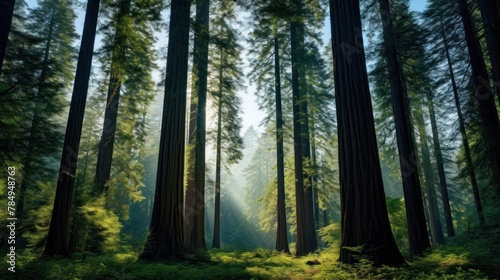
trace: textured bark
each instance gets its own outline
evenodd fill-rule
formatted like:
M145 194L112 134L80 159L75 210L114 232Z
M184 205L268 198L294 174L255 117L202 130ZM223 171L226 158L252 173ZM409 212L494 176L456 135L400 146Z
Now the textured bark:
M444 30L441 25L441 30L443 39L445 46L445 51L448 64L454 97L455 103L457 110L458 120L464 148L464 152L466 159L466 167L468 171L470 179L479 220L482 225L484 222L484 214L482 209L482 205L479 193L479 190L476 177L471 155L463 117L461 109L460 101L454 72L452 63L449 52L449 48L447 39Z
M426 248L431 247L427 233L418 171L415 165L417 152L416 152L414 140L412 136L412 127L410 121L410 114L407 97L407 93L403 86L403 81L401 73L401 68L398 60L396 47L393 36L393 24L388 0L381 0L379 1L383 24L384 44L386 51L389 75L396 132L399 156L402 176L409 235L410 250L412 254L421 254Z
M376 265L403 265L404 260L396 245L389 223L374 124L373 109L371 104L365 57L361 33L361 23L359 5L359 1L345 0L330 0L330 15L335 66L335 84L339 149L339 171L341 191L341 241L340 262L345 263L355 263L357 253L349 248L363 246L361 254L369 256Z
M281 90L280 67L279 40L275 34L274 40L275 84L276 119L276 134L277 156L277 232L276 245L275 250L280 251L289 252L287 234L286 211L285 198L284 161L283 127L282 110Z
M159 154L155 196L149 236L141 258L149 259L168 258L180 258L184 252L183 219L184 156L185 142L186 98L189 40L190 0L172 0L171 5L171 12L165 86L165 93Z
M4 58L5 56L9 33L11 26L13 14L15 4L15 0L0 0L0 75L2 69Z
M216 150L216 166L215 189L215 200L214 205L215 209L214 214L214 226L213 241L212 248L220 248L220 202L221 194L220 196L221 174L221 145L222 123L222 85L221 83L219 92L218 109L217 129ZM219 80L222 84L222 67L220 67L219 72ZM222 49L221 51L221 62L222 60Z
M188 186L186 192L185 220L186 226L186 250L206 249L204 223L205 176L205 155L206 121L206 104L207 84L208 50L209 37L208 33L209 27L209 14L210 0L197 0L196 5L196 18L193 61L192 98L197 99L196 108L191 103L190 130L190 139L194 144L193 154L189 155L188 159L193 161L188 166L193 168L188 171ZM192 112L196 112L195 116Z
M492 69L494 83L496 91L499 100L500 102L500 2L497 0L478 0L481 12L484 25L486 38Z
M423 116L423 110L416 113L419 123L418 128L420 140L420 144L422 157L421 160L422 164L421 164L424 174L425 181L426 187L425 189L426 195L428 215L427 216L430 226L432 241L434 246L444 243L444 239L440 217L436 194L435 184L433 176L432 166L430 156L430 154L427 142L427 133L425 129L425 124Z
M296 188L296 212L297 226L296 255L299 256L315 251L317 248L316 234L314 224L312 182L312 178L305 171L304 165L310 164L310 147L308 123L308 117L307 98L305 90L305 73L303 64L304 44L305 39L304 31L305 27L299 16L298 16L290 23L292 72L293 117L294 141L294 152ZM302 0L295 0L293 3L296 9L297 15L302 15L303 11L303 4Z
M433 98L431 91L427 91L427 106L429 111L432 134L434 149L433 149L437 164L439 180L440 184L440 192L442 201L445 220L447 232L448 237L455 236L451 211L445 173L444 169L443 158L441 149L440 144L439 134L436 120L435 113Z
M475 87L474 92L475 98L478 104L481 119L486 143L486 151L490 158L491 166L493 177L493 182L497 185L496 192L500 195L500 187L497 186L500 184L500 124L491 86L482 51L480 44L476 36L476 31L469 12L466 0L458 0L459 4L460 14L464 28L466 38L467 46L469 53L474 85Z
M106 194L107 190L106 184L110 177L117 121L120 93L121 85L123 78L121 74L121 68L119 60L123 60L126 55L125 48L126 39L127 34L121 29L124 22L124 17L130 13L131 0L121 0L118 14L118 18L116 24L110 70L110 77L107 94L107 101L105 110L103 128L99 145L95 176L95 189L96 195Z
M91 67L99 8L99 0L88 0L81 45L79 53L74 85L66 130L57 185L56 192L50 225L46 243L43 255L62 255L66 256L70 254L69 245L69 229L70 213L78 155L88 87Z

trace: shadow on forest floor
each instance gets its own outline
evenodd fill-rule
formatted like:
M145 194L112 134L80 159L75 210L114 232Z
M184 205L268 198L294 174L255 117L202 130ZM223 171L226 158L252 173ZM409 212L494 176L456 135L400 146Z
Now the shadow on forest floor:
M69 258L41 259L33 252L26 250L17 253L16 273L7 271L7 262L0 264L0 279L177 279L340 279L500 279L500 255L500 235L498 230L483 231L479 230L467 236L448 240L447 244L436 248L422 256L408 260L408 265L400 267L388 267L374 268L369 261L362 261L358 264L350 266L342 265L337 262L338 254L338 247L333 246L302 258L295 258L289 255L262 249L244 252L240 251L230 252L219 250L210 250L202 261L195 259L176 262L151 262L137 261L137 253L119 253L103 255L83 254L76 254Z

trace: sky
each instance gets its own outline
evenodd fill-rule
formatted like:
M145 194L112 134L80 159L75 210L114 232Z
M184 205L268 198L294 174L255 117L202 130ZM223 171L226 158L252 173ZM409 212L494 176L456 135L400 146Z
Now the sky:
M265 128L259 128L260 123L264 117L264 113L259 110L256 101L254 93L256 87L251 86L244 92L240 93L243 102L242 106L243 112L242 116L243 118L243 125L242 134L249 127L253 125L257 131L262 132ZM411 0L410 5L410 9L416 11L423 11L427 3L427 0ZM331 39L330 30L329 21L330 20L326 19L322 37L324 42L326 42Z
M242 130L242 134L252 125L257 131L262 132L264 129L260 125L265 114L259 110L256 100L255 94L255 86L251 85L246 79L246 84L243 90L239 92L242 102ZM81 34L83 27L84 14L85 12L83 5L77 8L78 17L76 25L76 31ZM417 11L422 11L424 10L428 0L411 0L410 5L410 9ZM323 30L323 38L324 42L328 41L331 37L330 32L329 20L325 20L325 26ZM159 46L166 43L166 38L161 38L167 35L162 33L156 45ZM36 0L27 0L28 5L33 8L36 4ZM100 46L99 38L96 38L96 48ZM248 65L243 66L248 69Z

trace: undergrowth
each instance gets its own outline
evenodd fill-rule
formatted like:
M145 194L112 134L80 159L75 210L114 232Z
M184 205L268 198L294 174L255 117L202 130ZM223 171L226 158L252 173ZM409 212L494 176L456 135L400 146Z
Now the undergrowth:
M465 236L449 239L445 245L437 247L422 256L406 260L407 264L400 267L374 267L367 259L353 265L343 265L338 262L338 247L334 246L304 257L296 258L288 254L262 249L251 251L235 251L211 250L202 255L187 256L183 261L166 261L150 262L137 259L137 253L125 252L103 255L96 255L89 253L74 254L69 258L39 258L33 251L25 250L17 252L16 273L7 271L7 262L0 264L0 279L141 279L311 279L500 279L498 248L498 233L492 234L490 228L485 235L478 229L476 236Z

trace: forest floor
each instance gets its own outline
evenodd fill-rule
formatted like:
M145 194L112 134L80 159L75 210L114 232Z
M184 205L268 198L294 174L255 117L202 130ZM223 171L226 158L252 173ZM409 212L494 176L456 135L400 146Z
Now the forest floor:
M4 260L0 265L0 279L145 279L308 279L500 279L500 231L497 227L471 231L465 236L448 239L446 244L435 248L422 256L406 260L408 264L401 267L387 267L375 268L367 260L351 266L341 265L338 261L338 246L334 246L304 257L296 258L290 255L262 249L251 251L237 251L209 250L201 260L195 258L178 262L146 262L137 260L137 253L118 253L103 255L96 255L89 253L74 254L70 258L50 259L39 258L35 253L26 250L17 253L16 273L7 271L7 264Z

